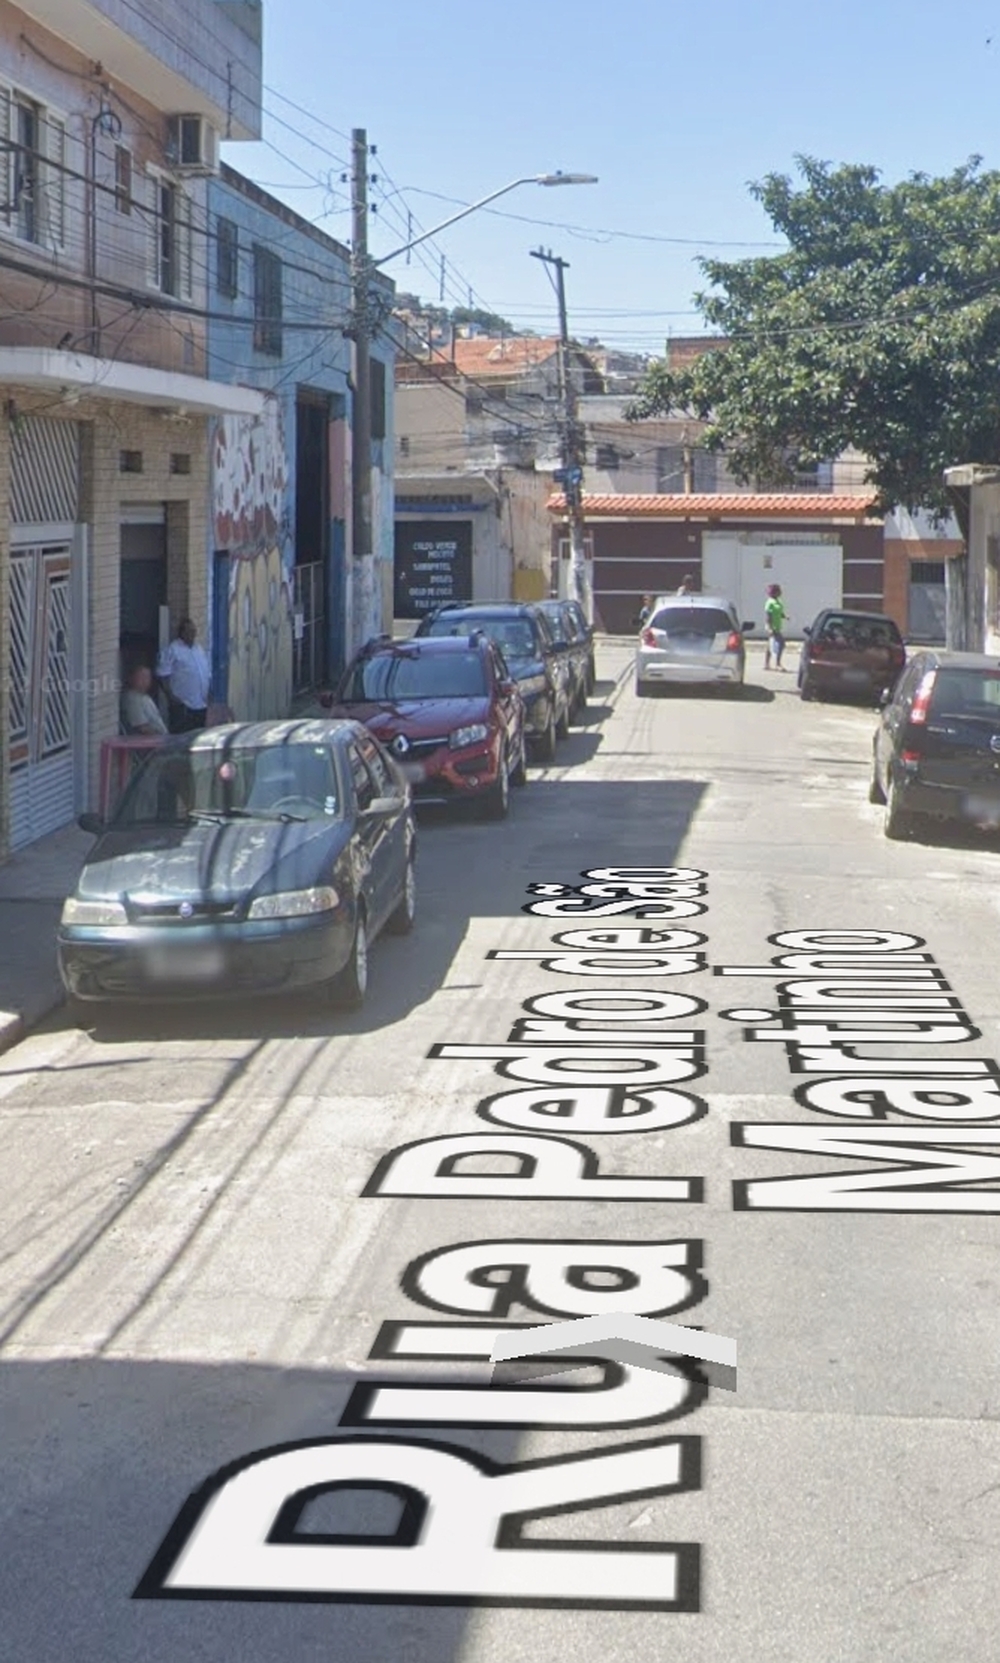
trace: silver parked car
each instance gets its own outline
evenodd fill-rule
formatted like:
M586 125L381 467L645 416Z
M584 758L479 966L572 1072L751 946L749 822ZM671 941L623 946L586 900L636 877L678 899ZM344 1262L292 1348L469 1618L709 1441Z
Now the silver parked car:
M640 633L635 662L635 689L638 697L648 696L658 684L721 685L736 688L743 686L745 671L744 633L754 629L752 620L741 623L734 604L721 596L694 594L658 598Z

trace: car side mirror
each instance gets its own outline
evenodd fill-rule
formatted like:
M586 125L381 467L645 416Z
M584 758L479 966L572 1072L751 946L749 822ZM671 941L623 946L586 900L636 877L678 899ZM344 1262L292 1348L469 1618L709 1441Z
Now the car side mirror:
M745 634L750 632L756 628L756 624L754 620L744 620L741 625L741 631Z
M396 810L399 806L400 799L395 797L377 797L370 802L362 812L366 815L374 817L385 815Z
M885 688L880 693L877 706L881 711L888 707L893 701L893 688Z
M78 827L86 833L97 836L105 830L105 822L102 817L95 813L87 812L79 815L77 821Z
M509 697L516 691L516 683L512 680L508 678L504 678L497 683L497 690L501 697Z
M803 626L803 630L802 632L805 637L809 637L812 633L811 626Z

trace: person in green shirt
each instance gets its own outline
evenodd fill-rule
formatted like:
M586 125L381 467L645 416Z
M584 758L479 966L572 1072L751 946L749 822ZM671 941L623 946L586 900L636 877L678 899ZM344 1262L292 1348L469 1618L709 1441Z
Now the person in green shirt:
M783 670L782 658L785 646L785 637L784 633L787 617L780 584L770 584L768 591L768 597L765 604L765 615L767 634L764 668L770 669L773 656L775 670Z

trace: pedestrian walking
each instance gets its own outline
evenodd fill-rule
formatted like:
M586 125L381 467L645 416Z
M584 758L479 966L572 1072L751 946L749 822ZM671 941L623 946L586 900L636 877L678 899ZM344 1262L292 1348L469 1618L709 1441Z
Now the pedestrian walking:
M676 592L678 596L690 595L696 592L695 580L692 575L685 575L681 583Z
M767 635L764 665L765 670L771 668L772 655L775 670L783 670L782 658L785 646L785 629L787 618L780 584L774 583L768 587L768 597L765 603L765 616Z
M653 597L649 594L642 595L642 602L639 610L638 619L640 627L644 626L647 622L653 611Z
M211 687L211 672L207 656L196 640L197 632L193 621L186 616L179 623L176 636L161 653L157 667L157 674L168 700L168 718L171 733L182 733L205 727Z
M138 665L133 668L128 677L121 702L122 723L128 735L157 736L167 734L168 730L158 706L152 695L153 672L145 665Z

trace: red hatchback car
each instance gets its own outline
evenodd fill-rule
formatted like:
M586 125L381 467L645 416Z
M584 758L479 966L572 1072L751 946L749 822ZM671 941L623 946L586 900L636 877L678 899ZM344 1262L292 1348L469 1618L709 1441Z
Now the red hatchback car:
M423 637L397 641L385 636L369 642L349 665L335 693L333 714L352 717L364 723L390 752L410 782L414 801L446 803L477 798L489 818L503 819L508 813L510 786L527 782L524 703L499 648L482 630L468 636Z
M825 609L806 630L799 664L798 687L802 699L838 698L878 704L883 694L896 683L906 663L906 648L896 624L883 614L839 609Z

